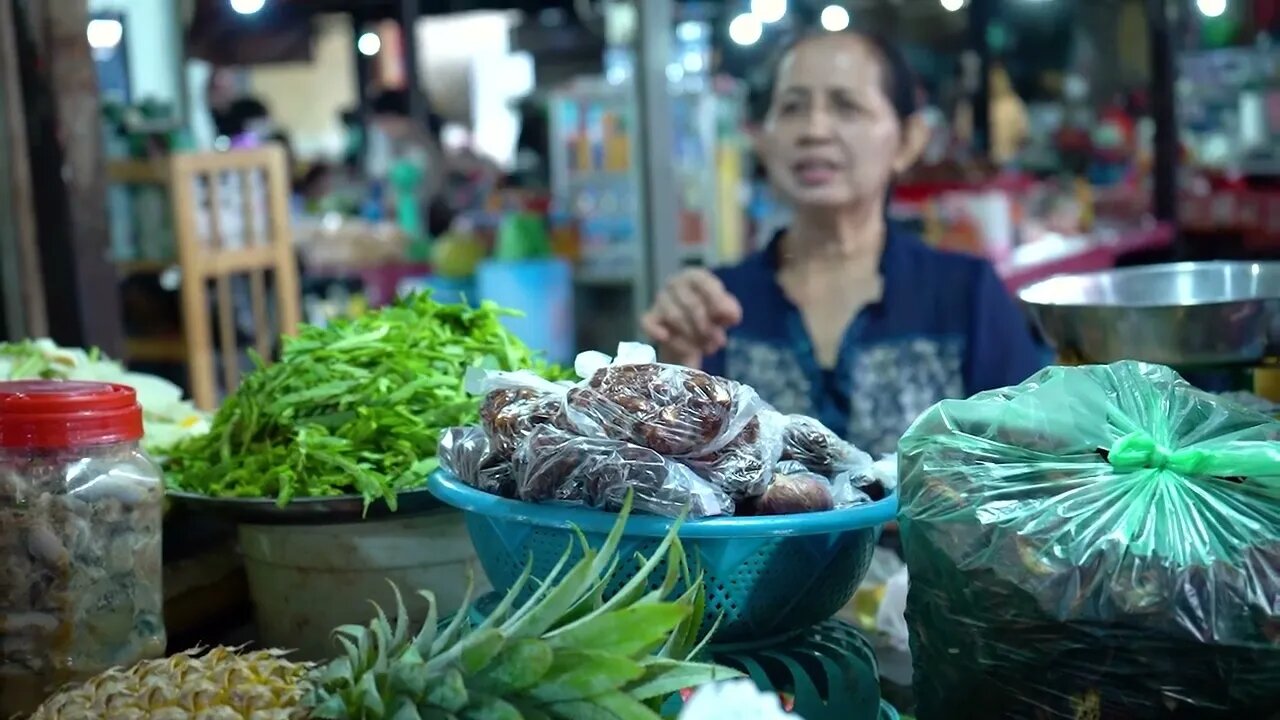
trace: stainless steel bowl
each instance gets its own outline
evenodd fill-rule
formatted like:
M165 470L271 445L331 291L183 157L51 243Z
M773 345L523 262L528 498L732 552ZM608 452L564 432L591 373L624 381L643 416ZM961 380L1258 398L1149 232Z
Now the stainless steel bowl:
M1131 359L1182 367L1194 367L1254 364L1280 353L1280 262L1196 262L1159 265L1053 277L1024 288L1019 294L1049 341L1060 354L1091 363Z

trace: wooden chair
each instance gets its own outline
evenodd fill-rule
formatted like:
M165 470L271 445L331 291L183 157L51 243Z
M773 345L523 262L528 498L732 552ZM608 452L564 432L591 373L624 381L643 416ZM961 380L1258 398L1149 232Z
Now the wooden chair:
M199 409L214 410L219 400L210 305L210 284L216 295L218 337L224 388L231 393L241 380L231 279L247 275L254 328L254 346L263 359L270 359L276 336L296 334L300 313L299 280L290 224L290 191L286 155L281 147L273 146L259 149L214 153L179 153L168 159L168 176L181 279L181 301L184 339L192 398ZM266 274L273 276L277 326L273 330L268 311Z

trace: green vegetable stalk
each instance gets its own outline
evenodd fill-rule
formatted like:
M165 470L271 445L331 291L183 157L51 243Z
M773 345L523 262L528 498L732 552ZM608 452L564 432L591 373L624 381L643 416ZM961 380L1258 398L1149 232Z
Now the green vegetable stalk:
M532 352L500 323L502 316L512 314L486 302L481 308L436 303L427 293L404 298L392 306L324 327L304 326L296 338L286 338L280 361L271 365L261 363L223 403L208 434L182 442L170 451L165 476L171 489L219 497L276 497L281 507L296 497L363 495L366 508L381 497L395 510L397 492L420 487L437 464L436 450L440 434L447 428L477 423L478 399L463 391L463 377L470 366L507 370L530 369L550 379L567 378L565 371L538 361Z

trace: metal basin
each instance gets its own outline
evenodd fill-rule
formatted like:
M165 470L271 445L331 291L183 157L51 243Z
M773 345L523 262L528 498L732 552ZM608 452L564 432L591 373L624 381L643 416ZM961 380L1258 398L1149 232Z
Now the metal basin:
M1280 262L1196 262L1129 268L1054 277L1024 288L1019 294L1050 343L1062 355L1091 363L1131 359L1182 367L1193 367L1254 364L1280 353Z

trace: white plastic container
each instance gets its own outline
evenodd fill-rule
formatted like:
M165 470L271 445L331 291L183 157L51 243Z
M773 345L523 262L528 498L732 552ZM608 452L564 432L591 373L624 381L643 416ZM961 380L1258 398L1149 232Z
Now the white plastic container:
M376 614L369 601L377 602L394 621L395 599L389 581L399 588L407 606L415 631L426 615L426 604L417 591L428 590L435 594L441 619L461 605L468 581L468 571L473 573L477 597L490 588L476 557L461 513L450 508L420 515L332 525L239 525L239 533L260 640L266 646L296 650L293 660L328 660L338 653L330 632L341 624L366 624Z

